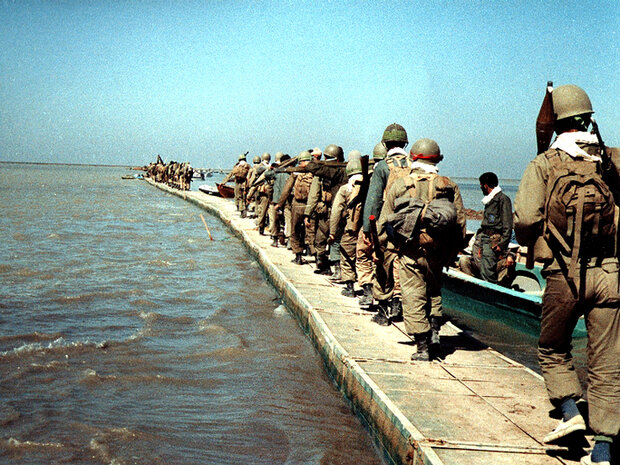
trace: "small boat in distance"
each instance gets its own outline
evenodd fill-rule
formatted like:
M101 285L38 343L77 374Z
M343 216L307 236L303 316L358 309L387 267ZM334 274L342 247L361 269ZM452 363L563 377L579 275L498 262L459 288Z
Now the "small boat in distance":
M128 180L133 179L143 179L143 175L141 174L135 174L133 175L124 175L123 174L122 179Z
M219 196L225 198L234 198L234 188L223 184L216 183L216 188L211 185L204 184L199 186L198 190L206 194L211 195Z
M216 186L220 195L224 198L234 198L234 188L230 186L228 186L224 184L216 183Z

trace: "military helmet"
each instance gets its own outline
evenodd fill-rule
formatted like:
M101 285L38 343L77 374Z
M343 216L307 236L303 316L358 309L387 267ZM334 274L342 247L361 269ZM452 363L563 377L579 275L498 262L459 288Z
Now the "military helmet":
M346 172L347 176L351 176L357 174L361 174L362 172L362 167L360 159L355 159L355 158L349 160L346 166Z
M396 123L391 123L393 124L388 125L384 131L382 139L382 142L395 142L408 143L408 140L406 130L400 125Z
M261 158L257 155L253 157L253 163L256 164L257 164L261 162Z
M279 151L275 153L275 160L276 162L280 162L283 155L284 155L283 152Z
M246 155L244 154L240 154L242 155L239 155L238 159L239 161L244 160L246 159Z
M348 159L349 161L354 160L358 160L360 159L362 155L360 151L356 150L352 150L348 155Z
M267 152L266 152L262 154L261 159L268 162L271 160L271 155Z
M373 159L378 160L384 159L387 155L387 150L384 144L380 142L375 145L375 146L373 150Z
M325 156L326 159L343 159L344 155L343 148L334 144L331 144L327 146L323 152Z
M590 99L584 90L575 85L562 85L553 90L552 95L553 108L557 120L568 118L574 116L585 114L590 114L594 113Z
M298 160L299 162L308 161L312 160L312 156L309 151L305 150L301 152L300 152L298 156Z
M441 154L440 149L436 141L427 138L423 138L416 141L411 148L410 153L413 160L421 159L423 160L427 160L433 163L438 163L443 159L443 155Z

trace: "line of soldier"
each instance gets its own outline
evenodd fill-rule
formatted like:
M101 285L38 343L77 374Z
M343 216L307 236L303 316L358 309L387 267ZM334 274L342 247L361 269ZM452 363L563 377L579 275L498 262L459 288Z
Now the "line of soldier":
M305 264L305 250L316 257L316 272L330 274L332 265L344 287L343 294L353 298L355 280L363 290L359 305L374 312L373 321L384 325L402 318L407 333L413 337L417 349L410 358L415 361L429 361L439 348L442 312L441 291L442 266L452 263L465 244L466 230L465 212L458 186L449 178L438 174L438 163L444 158L437 143L430 139L418 139L407 154L408 137L404 128L394 122L385 129L381 142L373 151L373 164L353 150L345 166L342 148L331 144L325 150L326 162L313 159L321 150L303 151L294 160L299 164L284 169L283 155L263 175L273 187L266 199L274 218L270 232L275 247L287 237L298 265ZM580 315L585 317L588 330L587 352L589 427L595 432L594 448L580 460L583 465L611 465L612 444L620 432L620 308L618 242L618 202L620 198L620 156L617 149L608 149L602 142L588 95L577 86L567 85L553 90L551 132L558 135L551 146L547 143L525 171L516 197L514 226L518 243L525 245L542 264L546 283L543 299L539 359L550 400L563 417L555 429L542 440L550 444L587 431L578 402L583 396L571 356L571 337ZM497 186L495 180L483 175L480 186L490 201ZM489 233L484 224L480 240L481 248L496 249ZM243 213L246 200L238 198L237 206ZM247 175L234 178L245 186Z
M185 191L190 190L192 177L194 172L189 162L184 162L184 163L172 161L165 164L159 155L157 161L151 163L145 167L145 176L153 178L157 182L164 183L172 187Z
M438 174L437 165L443 158L436 142L430 139L419 139L407 153L408 135L402 126L395 123L385 129L381 142L374 147L371 161L356 150L350 152L346 163L343 148L332 143L322 151L318 148L302 151L294 160L281 153L277 153L275 163L269 166L270 157L267 153L251 167L243 154L225 181L235 178L235 201L241 216L245 216L250 202L256 202L257 222L260 235L265 233L265 212L269 212L269 233L274 247L286 243L294 255L293 262L302 266L313 256L317 273L331 276L332 281L344 284L342 295L356 298L355 283L362 289L359 303L362 308L374 312L373 321L381 325L388 325L395 321L404 321L406 331L414 338L417 350L412 356L413 360L430 360L434 351L438 353L442 313L440 292L442 267L454 261L459 250L463 249L466 233L465 214L458 186L448 178ZM429 226L417 228L402 221L415 208ZM423 203L413 206L401 201L412 196L423 199ZM370 217L376 218L374 234ZM425 204L437 200L430 209ZM448 209L441 203L439 199L447 201Z

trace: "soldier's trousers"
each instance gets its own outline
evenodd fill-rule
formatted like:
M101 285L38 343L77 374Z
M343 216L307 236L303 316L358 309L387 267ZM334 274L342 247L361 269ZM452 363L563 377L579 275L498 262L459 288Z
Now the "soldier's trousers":
M304 240L307 233L304 226L304 211L306 206L306 202L301 202L293 199L291 210L291 230L290 241L292 250L295 254L303 252L305 247Z
M290 238L292 229L292 206L291 202L286 202L283 209L284 221L284 233L286 238Z
M278 214L274 203L269 203L268 211L269 221L269 232L270 236L275 237L279 236L282 229L281 226L282 215Z
M259 228L264 228L266 224L268 208L269 204L269 198L266 194L259 193L257 196L257 221Z
M356 269L358 282L360 286L367 284L372 283L373 279L374 265L372 258L372 245L366 245L365 240L364 242L365 235L362 229L360 229L357 240L356 255Z
M340 257L341 279L344 282L356 282L356 256L357 240L358 232L350 230L345 230L342 235L340 241Z
M309 250L311 255L316 255L317 251L315 244L317 224L316 219L309 218L309 227L305 228L305 244ZM294 230L294 224L293 227Z
M245 182L241 183L235 182L234 191L234 197L236 206L238 211L244 211L246 208L246 203L245 194L246 196L245 187Z
M329 235L329 221L330 209L328 208L326 212L318 216L316 223L317 224L316 231L315 242L316 252L318 255L320 260L323 261L327 260L329 252L327 248L328 242L327 242Z
M399 276L399 258L396 252L390 249L384 249L384 260L382 264L378 264L377 266L382 266L384 272L382 277L379 273L375 273L373 284L373 298L380 301L384 301L393 298L401 298L401 288Z
M564 275L559 271L551 271L546 277L546 287L544 292L540 335L538 353L540 366L551 402L556 406L567 398L579 398L582 394L581 386L572 361L571 346L572 333L580 316L584 314L587 330L587 353L589 426L597 435L616 436L620 433L620 297L618 293L618 259L607 258L600 266L588 268L585 276L580 279L581 283L578 297L574 295Z
M407 255L401 255L399 273L402 296L403 318L406 332L410 335L424 333L430 329L429 316L442 317L441 285L442 281L442 268L439 262L423 256L414 258Z

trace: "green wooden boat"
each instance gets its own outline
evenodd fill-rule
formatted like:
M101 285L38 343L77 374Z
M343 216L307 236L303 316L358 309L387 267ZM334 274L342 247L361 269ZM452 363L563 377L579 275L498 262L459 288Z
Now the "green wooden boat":
M453 268L444 271L444 280L442 292L443 302L448 313L451 308L485 319L494 319L537 336L540 330L540 320L542 305L542 296L545 285L545 281L541 274L541 267L536 267L532 270L527 269L523 264L517 263L516 276L511 289L473 277ZM581 317L573 333L573 337L586 337L585 321Z

